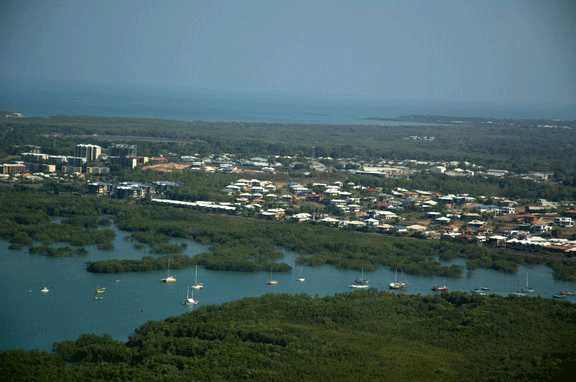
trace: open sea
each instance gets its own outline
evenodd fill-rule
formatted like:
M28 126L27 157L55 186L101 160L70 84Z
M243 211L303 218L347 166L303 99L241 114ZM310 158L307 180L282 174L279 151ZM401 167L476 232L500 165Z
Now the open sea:
M374 120L369 118L388 118L403 115L440 115L460 117L477 117L523 119L555 119L576 120L576 105L517 104L480 102L475 103L416 100L398 100L350 99L304 95L293 95L247 94L199 89L157 89L138 87L118 87L83 84L52 83L45 81L22 81L0 79L0 111L22 113L26 116L84 115L124 117L144 117L190 121L197 120L278 123L295 123L341 125L395 125L399 122Z

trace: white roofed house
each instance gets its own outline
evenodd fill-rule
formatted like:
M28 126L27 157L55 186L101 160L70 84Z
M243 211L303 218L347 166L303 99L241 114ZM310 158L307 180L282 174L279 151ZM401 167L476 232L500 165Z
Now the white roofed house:
M292 192L297 196L303 196L308 194L311 193L311 190L303 186L297 186L291 188Z
M272 219L277 218L277 217L276 213L269 211L262 211L261 210L260 215L262 218Z
M536 223L538 224L534 224L530 227L530 231L533 233L547 233L552 231L552 226L546 223Z
M508 238L504 236L500 235L494 235L487 238L487 242L491 244L502 245L506 244L506 242Z
M504 206L500 208L500 214L502 215L506 215L515 214L516 212L516 208L514 207L508 206Z
M554 226L565 227L572 227L574 226L574 222L572 218L570 217L558 216L553 218L553 224Z
M423 209L430 209L437 206L438 204L438 202L433 200L427 200L423 201L421 206L422 206Z
M332 217L327 217L320 219L319 222L324 223L330 225L338 225L340 221L340 220L337 219Z
M483 221L477 220L473 220L471 221L470 221L466 224L469 226L476 229L483 227L486 223Z
M311 218L312 217L310 213L299 213L291 216L290 219L293 220L300 222L302 222L309 221Z
M246 199L250 199L252 198L252 194L245 192L238 195L241 198Z
M379 220L372 218L363 219L365 220L363 221L369 226L377 226L380 222Z
M261 216L269 218L280 218L284 217L285 213L285 210L281 208L277 208L273 209L268 209L260 213Z
M423 232L426 231L427 227L422 225L417 224L413 224L413 225L408 226L405 228L409 231L419 232Z
M357 228L355 229L361 228L366 226L366 223L362 221L354 220L345 220L339 222L339 227L344 228Z
M489 169L485 171L485 174L489 176L500 177L502 177L508 175L508 170L490 169Z
M500 206L494 205L480 205L476 207L476 211L481 214L485 213L498 215L501 211L501 210Z
M442 174L446 172L446 167L444 166L437 166L430 168L430 172L434 174Z
M225 187L224 191L230 193L238 192L241 191L241 188L237 185L232 184Z
M339 189L335 188L328 188L323 192L327 195L331 197L339 196L341 192Z
M361 211L361 206L358 204L348 204L347 206L350 212L355 213L357 213Z
M392 211L382 210L372 210L368 212L372 217L379 220L388 221L399 218L399 216L393 212Z
M275 184L271 183L267 184L264 187L266 191L270 193L271 192L275 192L277 190L277 186Z
M375 227L382 232L389 232L393 227L393 225L384 223L385 224L380 224Z
M267 200L274 200L278 198L277 194L269 193L265 195L264 194L264 198Z

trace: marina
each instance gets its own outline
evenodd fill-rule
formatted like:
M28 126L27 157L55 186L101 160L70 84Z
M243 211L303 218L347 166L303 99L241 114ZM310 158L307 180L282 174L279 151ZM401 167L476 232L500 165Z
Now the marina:
M150 320L160 320L185 313L203 306L263 295L268 293L307 294L313 296L322 296L351 292L350 283L359 277L370 282L369 287L390 293L427 295L441 292L431 291L434 286L446 286L450 292L458 291L488 295L493 294L508 296L517 291L520 278L524 285L528 271L530 288L534 290L529 296L539 296L564 301L576 302L576 283L553 280L552 269L542 265L519 268L517 274L506 274L483 269L474 270L468 277L466 270L461 278L429 277L406 275L410 281L406 288L391 290L388 283L397 278L395 269L382 268L374 272L338 269L328 266L315 267L297 266L290 272L274 274L274 288L269 287L270 271L250 273L213 271L199 267L204 288L194 289L195 268L171 270L171 275L179 282L165 283L159 281L166 275L166 269L144 273L95 274L85 271L85 262L110 258L139 258L149 254L133 248L131 243L123 240L124 232L117 231L114 251L102 251L90 246L87 256L62 257L58 258L30 255L27 250L9 250L7 241L0 241L0 262L3 266L3 274L0 283L0 302L4 308L0 312L0 351L16 348L50 350L54 342L76 339L82 333L110 334L118 340L126 341L137 327ZM208 247L187 240L186 254L192 256L206 251ZM294 265L296 254L287 251L283 263ZM191 294L196 303L183 304L183 299ZM306 274L306 283L298 280L300 274Z

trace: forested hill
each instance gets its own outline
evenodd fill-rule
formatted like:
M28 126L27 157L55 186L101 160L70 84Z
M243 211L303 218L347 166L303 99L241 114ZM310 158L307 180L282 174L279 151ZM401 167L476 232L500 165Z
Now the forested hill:
M142 325L126 344L113 340L110 336L83 335L77 340L54 344L54 354L13 350L0 355L0 373L3 381L154 380L182 381L237 380L263 381L318 380L377 381L472 381L567 380L576 362L576 305L542 298L504 298L496 296L474 296L458 293L429 296L397 295L369 290L321 298L275 294L206 307L184 315Z

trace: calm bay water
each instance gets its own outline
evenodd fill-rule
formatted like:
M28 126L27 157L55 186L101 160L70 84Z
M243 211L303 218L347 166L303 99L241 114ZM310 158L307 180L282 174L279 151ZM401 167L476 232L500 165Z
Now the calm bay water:
M123 240L124 233L117 231L114 251L102 251L90 247L88 256L80 257L56 258L31 255L25 250L9 250L7 241L0 241L0 263L2 267L0 284L0 350L17 348L49 350L54 342L76 339L82 333L108 333L120 340L126 340L138 326L149 320L159 320L207 305L217 304L250 296L258 296L268 293L308 294L314 296L323 296L350 291L349 286L354 279L360 276L359 272L337 269L327 266L301 269L306 282L296 281L301 267L295 267L293 273L273 274L280 284L268 287L265 283L270 276L267 272L252 273L216 272L199 268L199 279L206 286L195 294L200 304L190 307L182 304L188 286L194 282L194 268L171 271L178 281L172 285L159 282L167 271L117 274L92 274L85 271L84 265L86 261L111 258L140 258L146 254L140 250L135 250L130 242ZM432 285L444 283L452 290L468 291L481 286L491 287L490 293L508 295L524 285L527 271L530 287L536 289L535 295L549 298L560 290L576 290L576 283L553 281L552 271L543 265L520 269L518 275L508 275L486 270L477 270L469 277L458 279L406 276L409 286L406 290L391 293L430 294ZM365 272L364 277L370 280L370 286L388 291L388 283L394 279L395 272L388 269L381 269L375 272ZM188 256L204 252L207 247L186 240ZM100 287L108 288L102 300L94 300L95 290ZM295 255L288 253L282 261L294 266ZM48 294L40 291L45 285L51 290ZM576 302L576 297L567 297L571 301Z

